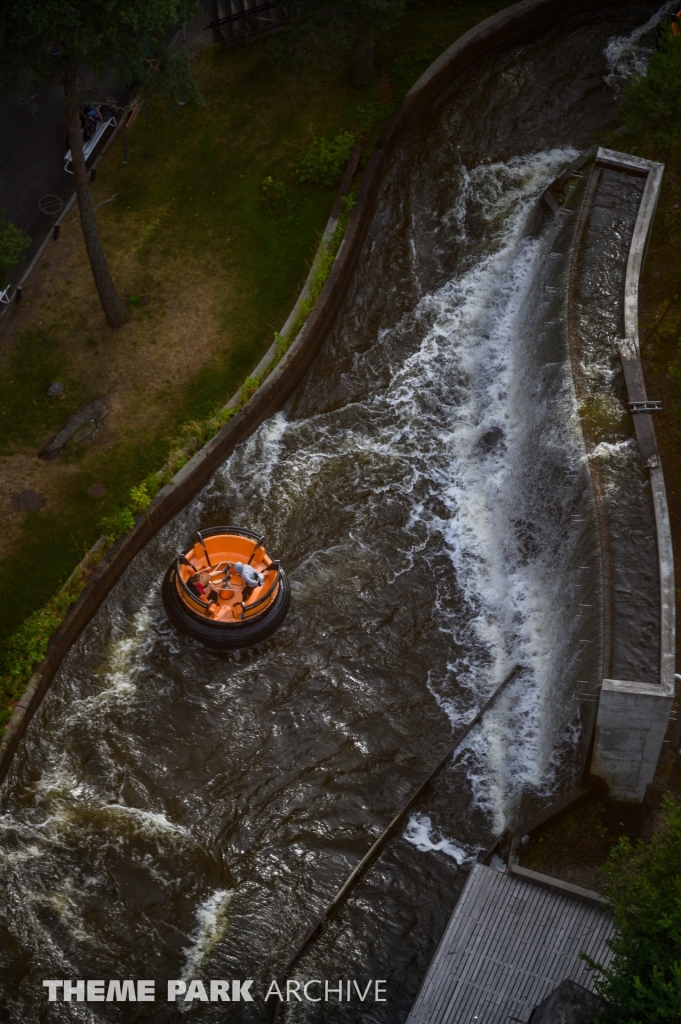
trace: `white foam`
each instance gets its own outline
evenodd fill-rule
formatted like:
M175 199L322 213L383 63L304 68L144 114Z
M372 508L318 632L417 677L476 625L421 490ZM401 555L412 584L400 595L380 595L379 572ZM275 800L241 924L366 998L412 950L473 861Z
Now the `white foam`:
M117 803L101 804L99 809L101 813L114 817L118 816L132 825L135 830L150 837L156 837L166 835L172 835L177 837L190 838L190 832L184 827L168 820L165 814L124 805Z
M156 641L156 636L151 627L152 619L152 609L158 600L157 592L150 592L141 607L121 627L122 635L112 642L106 654L106 667L100 674L101 682L95 691L82 698L75 698L70 704L68 729L72 729L74 722L85 720L91 729L93 722L105 720L115 709L119 714L133 709L139 679L144 677L148 663L148 656Z
M615 442L599 442L589 454L584 457L587 461L592 459L611 460L626 458L636 446L636 441L632 437Z
M182 974L183 978L195 978L200 976L206 962L216 944L221 940L228 926L228 909L233 896L233 890L219 889L210 894L199 906L196 912L197 926L191 937L191 945L183 950L186 958Z
M604 52L609 72L604 78L605 82L612 87L616 95L620 95L623 87L631 78L645 75L654 51L654 39L644 43L640 41L655 29L663 19L678 8L677 0L663 4L643 25L637 27L628 34L614 36L609 39Z
M202 500L207 501L213 498L216 493L224 493L229 501L231 491L236 491L236 497L239 503L245 503L254 507L262 507L270 496L273 480L273 470L280 463L285 437L290 425L284 413L280 411L271 417L235 451L233 455L215 475L211 484L202 494Z
M570 151L551 151L460 172L469 202L476 202L489 226L488 251L467 271L421 301L418 314L433 321L420 346L395 375L387 397L399 425L390 432L393 456L409 453L410 481L402 481L403 492L427 489L442 501L449 515L435 516L422 500L413 503L411 529L442 533L469 614L467 623L453 622L445 606L440 606L440 627L473 650L466 662L450 666L458 687L469 685L476 693L502 678L514 660L523 662L531 671L512 713L517 743L508 748L509 716L490 717L483 742L472 739L486 772L470 771L478 801L489 806L497 824L503 820L509 792L524 783L537 784L544 780L553 740L551 729L540 729L541 705L551 687L560 641L556 635L554 594L534 564L520 563L512 547L513 481L519 466L515 457L525 442L527 408L522 391L522 344L526 307L532 303L539 261L544 260L540 241L524 238L525 217L537 193L574 154ZM460 699L450 696L449 680L430 679L428 683L440 706L457 726L461 724ZM479 452L480 439L492 428L503 428L504 442L496 451ZM575 430L575 455L581 454Z
M459 866L470 856L463 849L441 835L433 826L429 816L422 814L416 814L411 817L402 837L422 852L439 852L455 860Z

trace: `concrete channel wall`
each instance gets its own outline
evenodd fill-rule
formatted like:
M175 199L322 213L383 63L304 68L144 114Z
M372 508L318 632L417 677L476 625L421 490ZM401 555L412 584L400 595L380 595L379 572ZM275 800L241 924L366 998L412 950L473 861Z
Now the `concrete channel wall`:
M335 320L356 267L383 180L408 130L455 76L501 46L519 42L525 37L547 29L567 16L611 6L611 0L522 0L476 26L443 52L409 92L387 124L367 164L349 223L327 280L309 317L287 352L246 405L221 429L159 493L146 512L138 517L132 530L117 541L90 577L90 582L49 644L47 657L37 668L0 742L0 782L5 776L21 738L57 672L61 662L130 563L152 537L205 486L216 469L266 419L283 406L308 371Z
M629 403L642 465L649 472L656 529L660 587L660 649L659 684L603 678L597 713L591 773L605 780L614 799L642 801L647 786L653 780L667 727L674 697L675 639L675 592L672 541L664 478L657 447L641 363L638 326L638 302L639 284L662 183L663 165L599 147L596 156L596 165L647 178L630 246L624 290L624 336L619 343Z

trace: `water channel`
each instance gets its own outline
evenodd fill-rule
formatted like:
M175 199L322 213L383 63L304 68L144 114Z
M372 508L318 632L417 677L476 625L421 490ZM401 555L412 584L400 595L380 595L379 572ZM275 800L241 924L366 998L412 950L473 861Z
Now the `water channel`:
M571 240L565 219L528 231L536 198L563 166L613 121L618 82L643 60L652 36L640 32L659 5L637 2L569 20L540 38L498 52L458 77L411 133L383 187L357 273L341 314L316 363L290 403L235 452L202 493L139 556L70 654L24 741L3 790L0 821L0 1016L7 1021L264 1021L263 1004L165 1003L167 978L254 978L261 993L349 871L476 708L516 662L524 667L519 678L299 967L302 978L386 979L387 1002L296 1004L286 1009L285 1021L390 1024L404 1020L465 877L466 864L501 831L524 788L549 796L571 783L578 742L575 693L599 679L599 617L579 608L600 601L597 530L565 335L563 277L550 254ZM159 591L162 574L196 525L241 524L262 531L292 579L293 607L283 630L259 649L217 656L175 633L164 618ZM156 978L157 1003L47 1003L42 978Z
M607 596L612 620L612 645L603 670L606 677L657 683L660 677L659 571L651 489L634 437L618 343L624 334L623 295L629 249L646 179L612 169L597 169L590 185L593 195L575 274L575 313L579 367L578 390L589 455L599 480L596 485L603 496L606 523L602 540L613 572L612 585ZM569 197L566 205L573 206L580 196Z

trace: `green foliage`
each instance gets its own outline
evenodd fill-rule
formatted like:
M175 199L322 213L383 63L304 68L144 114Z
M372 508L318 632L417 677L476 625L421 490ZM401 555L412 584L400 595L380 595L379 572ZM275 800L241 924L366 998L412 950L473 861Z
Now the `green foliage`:
M25 72L28 65L36 79L55 78L62 81L68 69L83 65L90 68L100 77L109 76L112 66L127 85L142 83L146 92L157 86L172 100L197 99L198 91L191 83L186 57L171 55L165 42L169 29L191 19L197 9L194 0L121 0L75 4L69 0L4 0L0 22L0 84L13 89L34 88Z
M85 585L85 580L78 572L44 607L33 612L22 624L19 629L6 640L0 653L2 672L0 676L0 727L7 721L11 713L12 705L20 696L36 665L44 659L47 653L49 641L64 620L69 607L78 597Z
M441 48L428 43L424 43L414 51L402 55L394 60L388 70L389 75L397 94L401 98L406 95L412 87L435 59L440 55Z
M127 507L112 513L101 520L101 528L104 534L111 543L119 537L133 528L134 524L134 513Z
M283 216L288 223L292 220L299 206L289 187L285 182L275 179L271 176L267 176L261 183L264 198L271 212L277 216Z
M354 125L358 138L363 144L369 139L376 136L386 119L389 112L376 96L371 96L358 105L356 111Z
M665 802L665 823L647 846L640 841L634 846L624 837L612 851L604 869L608 881L604 892L611 902L616 932L609 944L614 954L609 968L605 969L586 958L591 968L598 971L596 989L606 1002L606 1008L598 1024L668 1024L681 1019L681 801L668 797Z
M158 481L155 473L138 485L131 488L130 493L130 511L138 514L146 511L151 502L154 495L158 489Z
M661 33L659 45L654 53L646 75L634 79L627 85L619 111L624 123L631 132L669 146L681 135L681 36L674 35L664 26Z
M253 396L260 386L262 379L261 377L248 376L245 380L241 390L242 400L244 404Z
M403 13L405 8L405 0L302 0L296 7L296 16L286 30L275 37L270 43L270 47L290 72L305 77L312 75L335 75L350 64L358 39L369 29L387 26Z
M21 253L30 243L30 238L23 234L8 218L6 210L0 209L0 289L4 289L8 281L10 273L18 264Z
M188 101L200 106L205 105L205 101L192 76L190 66L188 61L183 53L170 54L164 47L153 73L148 74L144 82L144 92L148 99L153 94L158 95L165 103L168 109L172 111L177 107L183 107Z
M238 412L238 408L230 407L228 408L223 408L208 421L208 428L210 431L210 437L228 423L231 418Z
M317 258L317 264L308 295L299 306L297 313L285 336L276 331L274 337L277 344L277 362L281 359L302 328L316 302L329 275L342 240L353 208L356 200L357 186L353 187L343 201L343 210L333 234Z
M342 131L333 138L315 138L304 153L300 161L300 167L298 178L299 182L308 182L320 186L332 186L339 182L355 142L354 135L348 131Z

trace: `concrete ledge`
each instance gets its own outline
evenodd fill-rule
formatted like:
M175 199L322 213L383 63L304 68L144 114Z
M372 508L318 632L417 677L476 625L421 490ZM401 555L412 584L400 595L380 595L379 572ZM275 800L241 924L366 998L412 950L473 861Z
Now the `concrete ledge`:
M608 783L611 798L622 800L634 799L640 802L644 797L647 786L654 777L674 698L674 687L639 682L604 679L601 690L591 771Z
M37 670L40 679L23 714L18 709L0 742L0 782L4 779L19 741L55 675L62 660L129 564L160 528L175 516L206 484L215 470L262 422L284 405L309 369L334 322L355 271L382 182L408 130L458 74L500 46L518 42L531 33L542 31L569 15L608 7L611 0L523 0L474 27L444 52L415 84L388 122L365 169L357 199L331 272L311 313L295 341L249 402L217 433L191 461L191 470L184 466L171 485L163 488L145 514L139 516L132 531L119 539L96 570L89 585L70 610L63 625L50 641L47 656ZM341 216L337 206L331 216Z

